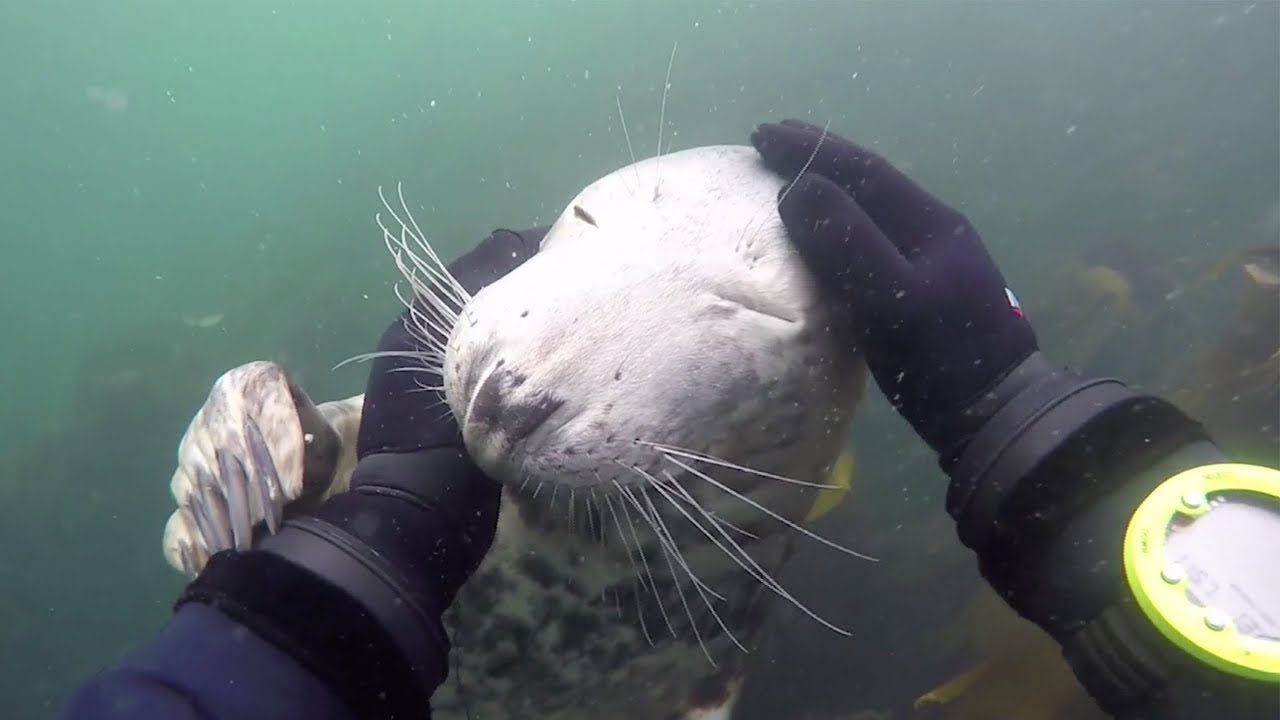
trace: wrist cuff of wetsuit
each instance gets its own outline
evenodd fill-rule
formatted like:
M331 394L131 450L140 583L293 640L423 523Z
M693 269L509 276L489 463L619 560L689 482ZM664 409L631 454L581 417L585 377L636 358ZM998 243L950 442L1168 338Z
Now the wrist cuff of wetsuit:
M1166 400L1138 394L1114 378L1087 379L1052 368L1039 352L1028 358L1006 381L1020 385L1013 393L996 388L991 395L1008 397L955 457L944 463L951 478L945 506L956 522L961 541L982 556L996 543L1007 544L1016 530L1019 543L1050 536L1084 508L1125 480L1127 471L1135 472L1190 442L1208 440L1203 429Z
M406 650L406 638L393 635L422 624L420 620L387 619L387 612L396 609L395 592L375 572L340 548L300 527L294 519L271 538L283 540L277 551L256 548L247 552L225 551L213 555L200 575L184 590L175 607L195 601L215 608L286 653L313 674L358 717L429 718L430 696L445 675L448 647L442 644L443 630L422 628L412 636L422 645ZM301 554L303 562L286 555ZM350 587L362 588L363 592L351 593ZM300 518L306 527L311 518ZM335 528L320 531L328 536Z
M215 606L272 642L307 666L363 717L366 710L379 717L422 717L431 695L447 675L448 643L440 619L460 581L451 582L462 554L453 548L457 532L446 512L394 488L375 486L333 496L310 515L296 517L250 552L217 554L178 603L196 600ZM362 477L428 472L449 477L465 474L471 466L463 454L450 451L426 451L388 456L371 456L358 467Z

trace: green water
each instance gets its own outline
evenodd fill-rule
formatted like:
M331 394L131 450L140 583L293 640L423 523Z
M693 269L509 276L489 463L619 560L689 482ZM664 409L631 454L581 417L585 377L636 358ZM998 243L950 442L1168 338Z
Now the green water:
M0 11L0 385L0 717L47 718L72 686L149 635L164 618L181 580L164 564L159 548L177 439L219 372L254 358L283 358L317 399L355 393L363 381L361 366L329 371L336 362L369 349L395 309L394 272L374 223L378 187L402 183L420 224L446 256L452 256L497 227L524 227L553 220L578 188L629 160L614 102L620 94L637 156L655 153L663 78L673 44L679 42L665 116L672 147L744 142L756 122L803 116L879 149L975 220L1023 298L1036 293L1037 274L1051 252L1122 235L1147 257L1211 259L1231 248L1276 241L1280 192L1280 6L1273 2L1136 3L861 3L836 0L498 2L233 0L229 2L9 0ZM941 480L919 459L919 448L881 407L873 408L865 432L890 439L859 465L884 518L939 511ZM900 674L873 635L850 647L821 642L793 649L814 694L833 693L832 669L876 657L884 676L857 679L870 696ZM822 602L866 623L894 602L861 590L856 604L824 594Z

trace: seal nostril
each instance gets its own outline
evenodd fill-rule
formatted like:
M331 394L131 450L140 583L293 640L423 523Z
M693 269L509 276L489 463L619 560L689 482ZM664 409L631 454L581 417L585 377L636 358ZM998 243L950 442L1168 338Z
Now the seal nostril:
M470 421L484 426L505 436L510 443L528 437L549 419L551 415L563 405L563 401L548 395L541 396L532 402L517 404L508 404L502 394L505 385L508 390L519 387L524 378L513 377L511 373L496 371L490 373L474 396L469 413Z

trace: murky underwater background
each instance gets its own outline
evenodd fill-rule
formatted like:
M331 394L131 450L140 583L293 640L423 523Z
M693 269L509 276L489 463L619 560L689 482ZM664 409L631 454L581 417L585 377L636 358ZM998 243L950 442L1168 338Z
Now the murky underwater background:
M373 220L379 187L402 183L425 231L451 257L496 228L551 222L579 187L629 161L614 102L620 94L638 157L655 153L663 78L673 44L679 42L665 118L672 147L744 142L756 123L800 116L876 148L974 220L1027 308L1045 349L1058 361L1187 397L1240 454L1276 464L1275 358L1256 386L1223 390L1211 379L1240 376L1239 368L1197 363L1233 336L1265 358L1277 348L1274 289L1247 272L1232 251L1280 245L1280 9L1276 2L1071 3L623 0L466 2L237 0L223 3L43 0L0 7L0 388L0 718L49 718L71 687L155 632L181 584L159 549L178 439L220 372L255 358L282 360L318 401L360 391L365 366L330 367L371 347L396 308L394 270ZM876 395L857 421L854 493L819 530L884 559L871 566L814 545L784 579L814 609L854 632L844 639L803 618L780 617L774 646L756 656L746 718L911 717L911 701L984 658L1010 673L1034 669L1022 699L977 688L933 715L957 720L999 717L982 702L1014 704L1023 718L1090 718L1035 636L988 603L942 509L944 480L921 445Z

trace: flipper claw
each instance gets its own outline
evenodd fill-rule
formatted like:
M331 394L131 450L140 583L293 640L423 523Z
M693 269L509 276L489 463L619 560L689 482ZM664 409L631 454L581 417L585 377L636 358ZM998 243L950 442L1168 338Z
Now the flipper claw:
M280 475L262 434L253 418L248 418L244 430L254 475L260 482L250 484L257 490L260 513L270 533L276 533L282 521L285 492L280 479Z
M233 546L238 550L248 549L252 542L252 514L254 509L250 507L248 486L251 482L242 461L225 450L219 449L215 451L222 481L221 488L227 504L227 514Z
M185 541L179 541L178 548L178 552L181 564L181 569L185 576L190 580L194 580L198 573L197 567L198 565L191 545Z
M225 502L213 476L204 466L195 467L196 483L195 494L190 499L190 506L199 532L211 552L215 552L232 547L233 540Z
M262 530L274 534L282 524L286 507L298 501L316 502L333 490L344 488L354 458L354 442L362 398L358 396L317 407L277 364L255 361L226 372L215 383L207 399L193 419L179 444L178 465L170 486L178 506L166 526L163 544L168 564L191 578L198 574L211 555L224 549L249 549Z

